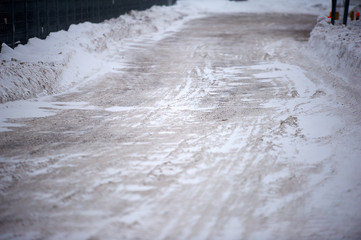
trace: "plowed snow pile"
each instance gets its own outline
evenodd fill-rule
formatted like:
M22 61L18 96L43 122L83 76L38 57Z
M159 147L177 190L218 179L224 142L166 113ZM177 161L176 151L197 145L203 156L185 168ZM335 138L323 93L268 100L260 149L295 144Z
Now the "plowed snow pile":
M309 46L314 50L317 55L321 57L326 66L336 74L341 75L342 78L352 84L361 86L361 21L357 21L349 22L347 26L339 24L335 25L330 25L330 20L323 16L319 17L318 22L311 34L309 42Z

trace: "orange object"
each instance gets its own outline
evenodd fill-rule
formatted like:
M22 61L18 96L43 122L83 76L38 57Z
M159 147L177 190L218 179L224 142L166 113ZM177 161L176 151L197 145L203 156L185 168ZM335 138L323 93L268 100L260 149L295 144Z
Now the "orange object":
M336 12L335 15L335 20L339 20L339 12ZM328 18L332 18L332 13L331 11Z
M353 21L355 17L354 11L351 11L349 14L351 21Z

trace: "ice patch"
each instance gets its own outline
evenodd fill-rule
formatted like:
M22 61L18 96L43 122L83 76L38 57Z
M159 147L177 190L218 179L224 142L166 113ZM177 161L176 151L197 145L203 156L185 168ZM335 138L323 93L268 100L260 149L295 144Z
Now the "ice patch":
M72 109L93 110L97 108L93 106L89 106L87 102L51 102L50 98L44 97L46 98L40 98L36 100L22 100L0 104L0 132L9 131L11 127L19 127L24 126L20 124L8 123L9 119L34 118L40 118L55 115L57 110L68 110Z

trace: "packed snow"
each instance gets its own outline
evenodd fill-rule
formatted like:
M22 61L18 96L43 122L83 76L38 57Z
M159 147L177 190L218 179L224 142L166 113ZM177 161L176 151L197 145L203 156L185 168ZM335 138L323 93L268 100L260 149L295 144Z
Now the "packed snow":
M361 108L361 21L332 25L327 17L331 8L331 0L251 0L238 2L222 0L179 0L175 6L167 7L156 6L144 11L134 11L99 24L85 23L71 26L69 30L52 33L44 40L34 38L12 50L4 44L0 56L0 145L0 199L2 203L0 219L0 239L110 239L116 237L128 239L360 239L361 209L359 203L361 196ZM264 38L260 40L246 34L238 44L232 37L235 32L254 27L257 21L264 22L266 13L276 16L262 28L264 32L293 28L298 36L282 39L255 31ZM221 36L202 29L208 22L221 25L231 21L232 29L226 28ZM304 39L304 32L309 26L308 17L317 20L309 39ZM300 18L300 25L279 23L290 16ZM237 27L234 21L248 21L249 26ZM115 81L113 100L101 95L111 93Z
M330 1L321 0L313 1L298 1L276 0L269 1L255 0L240 4L236 2L220 0L208 1L204 0L192 1L182 0L172 7L154 7L144 12L133 11L116 19L107 20L101 24L84 23L71 26L68 31L62 31L50 34L45 41L36 38L30 39L28 44L18 46L14 50L3 44L0 56L1 65L0 86L0 103L22 99L27 99L39 96L59 93L93 78L94 74L99 75L114 68L113 63L107 60L107 55L116 54L126 47L126 43L133 39L149 34L160 35L166 31L175 28L191 18L198 17L208 13L242 12L267 13L277 12L315 14L322 16L310 39L310 47L314 48L320 56L327 59L332 66L336 61L337 72L343 71L356 82L355 77L360 65L360 23L351 24L347 27L343 26L332 27L325 19L330 8Z

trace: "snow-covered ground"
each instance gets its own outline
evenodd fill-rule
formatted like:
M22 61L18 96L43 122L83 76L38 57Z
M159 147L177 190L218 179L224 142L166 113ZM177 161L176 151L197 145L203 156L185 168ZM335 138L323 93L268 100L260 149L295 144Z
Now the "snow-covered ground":
M59 93L92 78L94 73L105 72L112 68L112 64L107 59L107 55L115 54L125 47L125 43L132 39L152 33L159 36L164 32L192 18L201 16L207 13L244 12L264 13L277 12L314 14L326 16L330 6L330 1L321 0L313 1L296 1L276 0L268 1L256 0L240 3L221 0L207 1L203 0L193 1L181 0L175 7L155 7L145 12L139 12L135 11L127 15L98 24L85 23L71 26L69 30L52 33L45 41L33 37L26 46L19 45L14 51L4 44L0 58L0 103L22 99L27 99L37 96ZM333 56L342 54L343 59L337 58L338 61L345 65L354 69L360 64L359 44L360 34L357 27L347 33L346 40L340 32L341 27L331 32L332 27L327 24L320 23L310 45L326 58L333 60ZM343 40L335 47L337 38ZM342 49L340 53L334 49ZM335 51L327 51L331 49Z
M98 24L87 23L71 26L70 30L51 34L46 40L31 39L29 43L13 50L4 46L0 58L0 104L0 239L263 239L361 239L361 210L359 202L361 198L361 110L360 23L350 23L349 27L329 25L327 17L331 0L250 0L246 2L233 2L222 0L179 0L176 6L168 7L154 7L144 12L135 12ZM309 40L305 37L319 14L320 16Z

